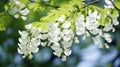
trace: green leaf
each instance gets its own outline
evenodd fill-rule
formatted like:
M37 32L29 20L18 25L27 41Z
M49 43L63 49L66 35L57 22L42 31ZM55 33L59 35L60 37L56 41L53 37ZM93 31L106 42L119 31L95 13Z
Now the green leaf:
M49 23L45 23L37 22L33 22L32 25L36 27L41 29L43 31L47 31L48 29Z
M11 23L11 16L8 14L2 12L1 14L0 12L0 31L4 31Z
M117 8L120 9L120 0L114 0L114 3Z

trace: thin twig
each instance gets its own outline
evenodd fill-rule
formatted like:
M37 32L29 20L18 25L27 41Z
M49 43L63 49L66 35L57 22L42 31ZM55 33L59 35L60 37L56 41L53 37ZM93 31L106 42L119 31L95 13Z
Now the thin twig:
M101 0L95 0L90 2L86 4L85 4L83 8L84 8L92 4L100 1Z

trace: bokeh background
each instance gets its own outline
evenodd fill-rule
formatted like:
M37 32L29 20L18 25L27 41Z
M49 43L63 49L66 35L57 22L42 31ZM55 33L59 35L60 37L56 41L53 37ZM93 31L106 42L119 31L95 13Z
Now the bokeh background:
M31 21L35 21L39 20L40 17L45 16L48 10L43 10L45 11L39 11L33 12L32 10L28 16L28 18L25 22L20 19L16 19L12 16L7 13L3 16L0 15L0 18L3 17L0 21L0 22L11 21L11 23L10 23L5 31L0 31L0 67L120 67L120 24L119 25L114 28L116 28L116 32L112 33L109 33L112 35L112 39L113 39L112 43L109 44L110 48L108 49L102 48L104 49L99 48L97 44L96 46L92 41L91 38L88 38L88 39L84 41L79 37L80 43L75 45L71 48L73 50L71 56L67 57L67 61L63 62L62 62L60 58L53 55L52 53L53 51L48 47L39 47L40 49L38 53L34 54L34 58L30 60L28 59L24 59L23 60L22 55L18 54L17 50L18 46L18 39L20 36L18 32L18 30L24 30L24 25L33 22ZM0 12L2 12L3 11L1 3L0 4ZM5 0L0 0L0 2L5 2ZM118 19L120 23L120 17L120 15Z

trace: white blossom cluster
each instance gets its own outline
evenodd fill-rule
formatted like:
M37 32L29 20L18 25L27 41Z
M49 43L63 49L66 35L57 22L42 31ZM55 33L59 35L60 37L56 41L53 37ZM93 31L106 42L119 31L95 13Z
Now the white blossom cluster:
M9 0L9 1L17 6L13 7L10 7L10 9L9 13L13 15L14 15L15 18L21 18L22 20L26 20L27 19L26 15L27 16L29 12L29 9L25 7L25 5L19 2L21 1L18 0Z
M30 60L33 56L32 57L32 53L34 53L38 52L39 48L37 47L39 46L41 42L40 37L41 39L41 32L40 34L41 30L31 26L33 25L31 24L25 26L27 30L28 31L19 31L19 33L21 36L21 38L19 38L19 42L21 43L18 43L19 47L18 49L18 53L23 54L23 58L28 57Z
M75 21L76 33L78 35L83 35L83 40L87 38L85 37L89 37L90 35L93 36L92 38L95 44L97 44L101 47L106 46L104 47L109 48L109 47L106 42L104 45L102 39L103 39L109 43L113 42L112 41L111 35L106 32L108 32L112 30L114 33L115 30L113 26L115 26L119 24L118 19L117 21L117 17L120 15L116 15L115 17L112 17L112 21L110 20L109 19L109 23L105 25L103 29L99 27L101 26L98 22L98 21L100 18L100 13L99 15L97 11L91 12L93 11L89 10L88 13L87 17L85 19L84 15L81 15L78 19L77 17Z
M70 28L71 24L71 22L67 20L65 22L65 18L63 14L58 20L58 22L54 22L50 23L49 28L48 35L49 33L49 38L48 38L51 43L53 43L51 47L54 51L53 54L59 57L62 57L62 61L66 61L66 56L67 56L71 55L72 51L70 48L71 47L73 43L74 33L72 29ZM60 25L61 23L61 27L60 29Z
M19 45L18 51L19 53L25 55L23 56L24 58L27 57L32 58L32 53L34 53L38 52L39 48L38 47L39 45L43 46L43 47L47 45L51 47L52 50L54 50L53 54L59 57L62 57L62 61L66 61L66 57L71 55L72 51L70 48L75 43L79 43L78 37L75 36L81 36L82 34L83 38L81 39L85 40L86 38L91 36L95 44L97 44L101 47L103 47L103 45L107 48L109 48L110 47L106 44L109 43L113 42L112 41L111 35L106 32L108 32L112 30L113 32L115 31L114 26L118 25L119 23L117 19L117 18L119 15L114 16L110 21L109 19L109 23L101 27L101 26L98 21L98 20L102 19L99 17L101 17L97 10L94 11L90 10L89 9L87 16L81 15L75 19L75 22L73 23L67 19L66 19L65 15L60 16L56 21L52 22L49 23L47 31L44 34L41 29L33 27L32 24L29 24L24 27L28 30L26 31L19 31L19 33L21 36L21 38L19 38L19 42L21 42L17 45ZM75 30L73 30L72 25L72 23L75 27ZM103 41L106 41L107 43L103 43Z

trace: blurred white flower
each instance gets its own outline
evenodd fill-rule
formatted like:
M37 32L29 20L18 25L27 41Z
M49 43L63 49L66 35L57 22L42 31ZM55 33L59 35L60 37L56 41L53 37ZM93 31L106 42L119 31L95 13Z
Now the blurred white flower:
M85 24L84 19L84 15L82 15L78 18L76 18L75 22L76 30L76 34L79 35L85 34Z
M119 15L118 13L115 17L112 17L112 20L114 21L112 21L114 25L118 25L119 23L120 22L116 19L120 16Z
M69 28L71 26L71 22L67 20L67 21L64 22L62 26L62 28Z
M62 57L62 61L66 61L66 56L64 54Z
M21 19L25 21L27 18L28 17L22 16L21 15Z
M107 32L113 29L113 24L110 23L106 25L104 25L106 26L102 29Z
M25 28L28 30L30 30L32 28L32 24L31 23L26 25L25 24Z
M110 43L112 40L110 34L106 33L105 32L103 36L107 42Z
M94 37L93 40L95 44L100 44L101 42L101 37L98 35Z
M69 49L64 49L64 54L67 56L71 55L72 51Z
M57 21L62 22L66 21L65 20L65 16L63 15L62 15L57 19Z
M19 12L23 15L27 15L29 13L29 9L27 8L24 9Z

